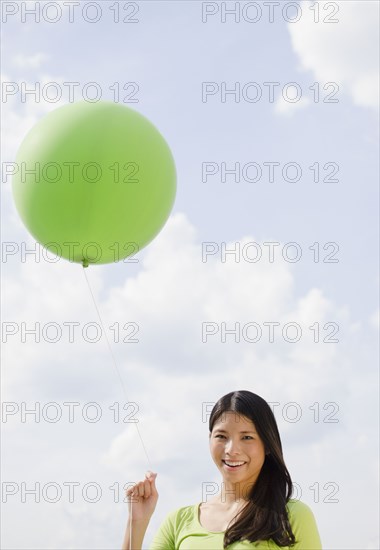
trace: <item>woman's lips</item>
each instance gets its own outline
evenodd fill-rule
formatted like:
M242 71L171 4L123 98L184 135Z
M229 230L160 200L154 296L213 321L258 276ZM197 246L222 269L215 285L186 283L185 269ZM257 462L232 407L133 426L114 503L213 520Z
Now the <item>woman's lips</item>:
M242 468L246 463L247 462L237 461L235 466L232 465L236 462L232 461L229 461L222 460L223 463L225 468L229 471L233 471ZM227 463L228 462L228 465Z

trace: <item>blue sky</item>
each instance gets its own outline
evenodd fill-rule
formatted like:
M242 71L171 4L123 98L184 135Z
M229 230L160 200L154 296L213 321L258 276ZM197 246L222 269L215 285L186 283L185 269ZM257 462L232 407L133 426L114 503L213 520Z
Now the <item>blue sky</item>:
M18 5L19 11L3 20L3 86L55 83L63 97L57 104L17 93L3 97L3 162L12 162L25 134L41 116L69 101L66 82L78 82L79 93L88 82L95 82L104 99L114 99L110 86L136 82L138 102L128 105L146 115L159 129L172 149L177 169L177 196L171 216L158 237L138 255L138 263L121 263L88 269L88 276L106 325L134 321L140 325L139 344L112 344L130 400L138 403L141 433L158 476L160 499L146 542L170 509L200 500L200 488L205 481L218 481L218 474L207 453L207 426L201 419L202 405L234 389L249 389L274 402L298 402L303 417L295 424L277 414L292 478L303 486L302 499L313 507L325 548L377 548L376 513L377 416L376 373L378 314L378 39L376 2L335 2L337 23L314 22L310 2L300 2L300 21L288 24L279 10L271 24L262 2L263 15L258 23L221 19L222 2L214 3L219 12L202 23L202 1L138 2L137 23L114 23L111 2L97 2L102 15L97 23L86 23L79 10L70 24L67 6L55 1L63 16L58 23L43 21L45 2L33 3L42 15L39 23L22 18L23 2L2 4ZM147 463L133 425L112 422L109 405L124 398L114 373L104 338L92 345L77 335L72 344L64 335L57 343L21 339L21 325L76 322L84 324L98 320L80 267L64 261L50 263L17 253L3 258L3 320L16 323L20 331L3 342L3 401L15 403L98 402L104 412L100 422L23 422L17 413L3 423L3 479L17 481L98 481L107 496L94 505L77 498L72 504L63 498L57 504L21 502L17 495L9 498L4 511L3 545L8 548L112 548L120 546L126 515L125 503L111 503L109 486L117 480L141 478ZM297 322L304 328L301 340L293 345L278 336L272 345L263 338L256 344L214 338L203 344L200 325L204 323ZM3 242L32 246L34 242L23 226L14 207L9 177L3 184ZM233 246L258 242L265 254L258 263L223 261L218 253L202 263L202 243ZM215 83L218 88L257 83L264 95L255 103L218 93L202 101L203 82ZM219 178L222 165L257 163L264 171L259 182ZM339 324L339 344L313 343L308 325ZM338 165L337 182L314 182L310 166L316 163L322 168L327 163ZM322 416L334 409L322 408L328 403L339 404L338 423L314 422L310 407L318 402ZM339 486L337 503L318 501L309 487L318 482L324 498L329 492L328 481ZM293 81L303 93L298 103L282 100L279 90ZM280 175L283 165L295 162L303 171L298 182L285 181ZM296 264L284 260L281 251L288 242L296 242L303 255ZM338 263L314 262L311 248L316 242L323 258L335 249ZM202 163L217 163L219 173L202 182ZM322 101L333 88L322 90L328 81L339 87L336 104ZM265 241L280 243L273 263L267 261ZM273 183L267 178L267 162L281 163ZM267 82L278 82L273 102L269 102ZM310 86L319 82L321 99L315 103ZM332 8L319 1L320 12L325 18ZM74 100L87 99L77 92ZM354 528L346 534L348 521ZM242 11L247 2L237 4Z

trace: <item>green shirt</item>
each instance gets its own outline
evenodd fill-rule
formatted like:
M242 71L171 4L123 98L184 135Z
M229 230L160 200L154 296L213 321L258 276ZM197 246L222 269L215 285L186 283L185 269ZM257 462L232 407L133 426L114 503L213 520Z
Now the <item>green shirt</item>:
M224 532L211 532L202 527L199 521L199 504L186 506L169 512L161 525L152 542L149 550L223 550ZM271 540L259 542L237 541L228 546L228 550L246 550L250 549L263 550L283 548L281 550L321 550L322 546L315 519L312 510L304 503L295 499L290 499L287 504L288 517L297 542L293 547L280 547Z

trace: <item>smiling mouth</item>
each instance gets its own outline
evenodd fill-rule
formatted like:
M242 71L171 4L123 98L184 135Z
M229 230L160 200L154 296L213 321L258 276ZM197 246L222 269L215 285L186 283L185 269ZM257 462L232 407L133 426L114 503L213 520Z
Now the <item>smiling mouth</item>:
M223 464L229 469L232 470L236 470L238 469L245 464L246 464L246 462L240 461L239 462L229 461L222 460Z

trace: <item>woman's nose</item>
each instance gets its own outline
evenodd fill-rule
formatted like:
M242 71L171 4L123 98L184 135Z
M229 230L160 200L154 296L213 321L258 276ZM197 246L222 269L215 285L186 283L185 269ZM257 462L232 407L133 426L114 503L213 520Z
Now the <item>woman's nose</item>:
M238 454L239 452L239 442L233 439L229 439L226 443L225 451L232 455L233 454Z

